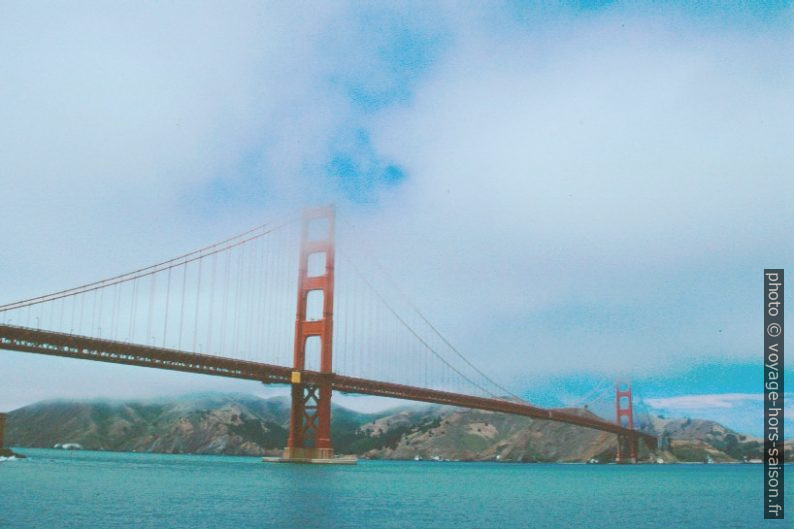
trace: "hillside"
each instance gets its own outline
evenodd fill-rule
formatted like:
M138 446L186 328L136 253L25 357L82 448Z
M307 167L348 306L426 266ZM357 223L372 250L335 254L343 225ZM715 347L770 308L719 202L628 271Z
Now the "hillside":
M8 416L6 438L11 446L50 447L57 443L77 443L88 449L124 451L146 451L172 453L205 453L256 454L263 449L281 447L286 439L286 424L289 414L288 402L284 399L265 400L245 395L206 394L176 399L162 399L146 401L69 401L65 400L45 401L11 412Z
M6 439L8 446L29 447L52 447L56 444L77 443L88 449L145 452L259 455L278 454L286 443L289 407L287 398L262 399L251 395L210 393L189 395L177 398L136 401L75 401L63 400L45 401L13 411L8 416ZM333 443L337 452L381 459L439 458L444 459L522 461L586 461L594 457L605 463L614 459L615 437L606 433L570 425L482 411L425 405L405 407L374 414L359 413L335 405L332 412ZM666 461L703 461L707 455L717 462L761 457L760 441L730 430L715 422L696 419L663 419L654 417L649 428L665 440L667 448L653 455L643 448L641 455L644 459L661 457ZM574 410L587 415L586 410Z

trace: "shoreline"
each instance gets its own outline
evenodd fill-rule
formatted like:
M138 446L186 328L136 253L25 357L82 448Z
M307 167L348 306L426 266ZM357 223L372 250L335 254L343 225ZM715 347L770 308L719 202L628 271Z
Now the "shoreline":
M762 465L763 461L729 461L708 463L697 461L680 461L659 463L648 461L640 461L632 464L614 463L616 462L591 463L584 461L529 461L507 460L461 460L443 459L439 460L427 459L382 459L358 457L358 461L408 463L426 464L461 463L474 464L479 463L521 465L559 465L608 466L634 466L638 465L647 466L696 465ZM89 449L70 449L39 447L14 447L18 450L48 451L70 453L125 454L161 456L188 456L211 457L248 458L261 460L263 456L259 455L243 454L209 453L179 453L144 451L93 450ZM13 456L22 459L29 457L7 448L1 448L0 457L9 457ZM794 461L783 462L783 465L794 465Z
M27 456L23 454L17 453L7 447L0 447L0 457L7 458L25 459Z

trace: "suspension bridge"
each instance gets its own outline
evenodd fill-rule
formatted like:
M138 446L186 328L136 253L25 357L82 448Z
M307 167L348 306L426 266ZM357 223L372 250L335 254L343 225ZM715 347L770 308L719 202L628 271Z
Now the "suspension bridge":
M262 225L217 243L154 265L80 286L0 306L0 349L218 376L289 385L291 393L289 434L282 461L294 462L330 462L335 457L331 440L331 402L333 391L395 398L526 416L600 430L618 436L616 462L636 462L640 440L653 450L657 437L634 428L631 386L619 385L615 394L616 422L569 410L538 407L516 396L485 373L452 345L412 303L387 297L385 287L372 281L355 260L353 248L338 244L333 206L306 210L302 216L287 223Z

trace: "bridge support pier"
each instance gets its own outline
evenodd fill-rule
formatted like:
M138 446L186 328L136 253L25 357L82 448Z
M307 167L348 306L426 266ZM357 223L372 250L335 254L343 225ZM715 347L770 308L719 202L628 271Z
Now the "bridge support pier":
M282 459L295 462L314 462L314 460L329 460L334 457L330 434L330 412L331 390L330 382L315 384L300 383L300 371L294 371L291 389L291 397L292 401L288 442Z
M637 463L638 447L638 437L635 435L618 435L618 442L615 463Z

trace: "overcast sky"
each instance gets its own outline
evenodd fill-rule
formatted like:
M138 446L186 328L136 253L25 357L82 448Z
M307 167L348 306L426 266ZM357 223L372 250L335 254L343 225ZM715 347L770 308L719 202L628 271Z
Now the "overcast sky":
M762 270L793 264L794 200L794 68L794 9L785 2L713 4L619 2L525 3L246 3L33 3L0 1L0 304L53 291L152 264L310 205L334 202L355 236L367 241L410 299L471 359L514 391L545 405L571 404L606 379L629 378L649 405L666 413L714 418L746 432L761 433L762 323ZM145 397L201 390L228 390L271 394L254 383L3 352L0 367L0 410L51 397Z

